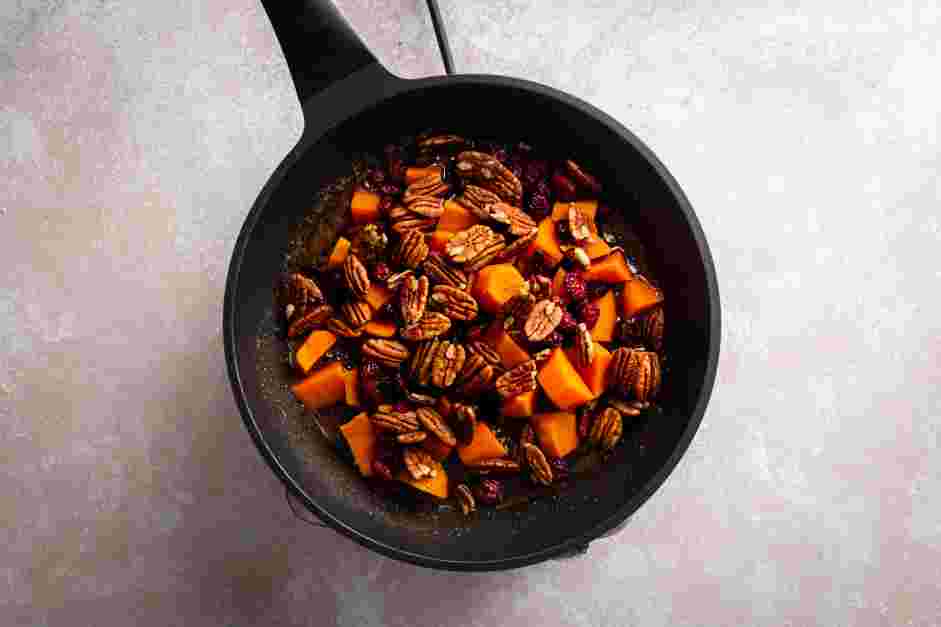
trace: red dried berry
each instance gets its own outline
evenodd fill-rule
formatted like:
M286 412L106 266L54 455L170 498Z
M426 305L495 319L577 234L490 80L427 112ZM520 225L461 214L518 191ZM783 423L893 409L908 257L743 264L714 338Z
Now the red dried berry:
M535 187L539 181L543 180L547 177L549 170L549 165L546 160L535 159L528 162L523 170L523 184L530 187Z
M369 179L375 186L379 187L384 183L386 179L386 175L382 170L378 169L374 169L369 171Z
M578 320L586 324L586 326L590 331L596 325L600 316L600 308L595 303L583 302L578 309Z
M388 265L382 262L378 262L373 270L373 274L376 279L380 281L386 281L391 274L390 267L389 269Z
M560 333L566 334L574 332L577 326L577 321L573 315L569 311L565 311L557 329Z
M383 461L379 459L374 459L372 463L372 470L374 475L381 479L389 481L393 480L393 474L391 468Z
M591 412L583 411L579 419L578 430L579 437L583 439L587 438L591 429L592 419Z
M559 201L572 201L576 199L577 193L577 189L575 183L561 172L556 172L552 177L551 182L551 186Z
M497 505L503 500L504 492L502 484L498 481L493 479L484 479L474 490L474 496L478 502L487 505Z
M389 183L384 183L380 189L382 193L391 196L397 195L401 193L401 188L395 184Z
M569 464L564 458L556 457L550 457L547 461L552 470L553 476L556 481L569 479L570 471Z
M566 293L573 302L579 303L585 300L587 296L587 285L582 273L573 271L565 274L563 285Z

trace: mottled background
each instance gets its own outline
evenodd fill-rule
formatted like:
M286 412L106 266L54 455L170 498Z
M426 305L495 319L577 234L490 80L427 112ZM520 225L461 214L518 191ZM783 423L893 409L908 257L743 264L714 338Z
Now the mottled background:
M295 522L241 424L225 380L220 331L224 275L237 231L258 190L301 132L301 118L287 70L266 17L255 0L130 2L102 0L6 0L0 4L0 533L0 621L4 625L611 625L941 625L941 470L938 385L941 381L939 222L941 13L936 2L767 1L768 9L740 0L539 1L442 0L459 70L508 74L545 82L597 104L636 131L670 167L695 205L714 250L723 295L724 337L717 387L701 430L679 468L618 537L594 543L587 558L498 574L437 574L375 556L334 533ZM409 78L441 73L429 21L420 0L342 0L343 11L389 69Z

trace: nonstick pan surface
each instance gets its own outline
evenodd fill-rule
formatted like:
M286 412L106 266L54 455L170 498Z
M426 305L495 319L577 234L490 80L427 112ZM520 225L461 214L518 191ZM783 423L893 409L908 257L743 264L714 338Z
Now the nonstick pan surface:
M505 77L461 75L409 81L393 77L380 66L329 2L309 0L301 2L264 2L292 72L305 115L305 132L262 190L244 223L229 266L224 307L224 345L233 392L246 426L266 461L295 497L326 524L379 553L425 566L457 570L493 570L511 568L584 551L590 542L622 523L661 485L686 450L702 418L713 386L720 340L720 308L715 272L706 242L691 206L670 174L643 143L613 119L588 104L556 90L530 82ZM335 206L317 204L318 189L350 174L354 155L431 127L470 136L526 141L545 154L575 158L602 180L615 213L608 228L636 234L645 243L647 262L665 292L667 370L661 395L662 412L636 425L625 436L625 442L602 469L581 478L555 497L538 499L521 508L485 512L466 520L457 512L420 512L403 508L371 491L348 462L343 461L290 394L283 340L278 336L272 292L274 281L283 268L291 239L311 227L328 229Z

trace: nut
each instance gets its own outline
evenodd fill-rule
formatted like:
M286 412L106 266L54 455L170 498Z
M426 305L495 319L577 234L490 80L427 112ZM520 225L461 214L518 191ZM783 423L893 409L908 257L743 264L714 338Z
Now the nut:
M489 365L498 366L501 364L501 357L490 345L482 341L478 340L472 342L469 347L471 353L478 355L484 359Z
M478 314L478 304L472 295L462 289L446 285L436 285L432 291L431 300L442 308L444 314L453 320L469 321L475 319Z
M371 320L373 316L373 311L371 306L366 301L359 300L355 301L350 301L341 306L341 313L349 323L351 328L357 328L361 327Z
M356 298L365 298L370 286L370 281L368 272L366 268L353 253L347 255L343 265L343 271L346 283L349 288Z
M648 345L656 351L661 351L663 344L664 322L664 313L662 307L657 307L646 315L643 320L642 327L642 335Z
M487 263L502 250L505 245L504 236L493 232L488 226L478 224L461 231L454 235L448 242L445 250L453 263L468 265L471 270L480 268L470 267L483 260Z
M441 342L434 355L431 371L431 382L435 387L444 388L453 384L456 377L463 367L465 360L465 349L459 344L448 342Z
M477 416L476 410L472 406L460 403L454 405L454 410L452 415L454 432L459 444L463 445L467 445L472 442L476 428Z
M396 410L393 405L379 405L376 411L370 418L371 423L376 429L398 433L408 433L420 430L420 425L416 413L412 411L401 412Z
M575 347L576 365L580 368L585 368L589 367L594 357L594 341L585 323L578 323L576 327L575 340Z
M588 190L594 194L600 194L603 189L596 178L588 173L575 162L571 160L567 160L564 164L567 174L580 186Z
M488 364L486 360L478 354L474 353L470 353L466 357L462 370L459 374L457 380L459 393L467 397L472 397L485 391L490 385L493 380L494 374L494 370L492 366Z
M634 351L640 354L641 358L641 365L637 372L633 387L634 396L639 401L646 402L654 398L659 390L661 383L661 370L659 360L657 353L644 351L644 352Z
M613 450L621 437L623 428L621 414L616 410L610 407L604 410L600 415L596 417L589 433L589 442L601 448L607 452Z
M295 315L293 320L289 326L287 334L289 338L293 338L298 337L323 324L332 316L334 312L332 307L327 304L323 304L301 316Z
M364 343L362 347L363 356L367 356L384 365L391 368L396 368L403 362L408 359L410 353L408 348L401 343L394 340L379 338L371 338Z
M407 209L401 206L396 206L389 210L388 216L392 230L401 236L410 231L415 230L423 232L432 231L437 223L437 219L423 216Z
M362 328L356 327L351 327L344 319L336 317L329 319L326 325L328 330L339 336L350 338L358 337L362 335Z
M430 339L446 333L451 328L451 322L449 318L443 314L436 312L429 312L427 310L422 319L415 323L406 327L400 331L400 335L405 339L412 341L418 341Z
M423 262L422 267L428 276L437 283L443 285L447 285L465 291L469 284L467 275L462 271L449 265L441 256L436 253L431 253Z
M429 279L425 276L417 278L413 275L407 277L403 280L399 289L399 300L401 317L406 325L414 324L422 318L425 312L429 293Z
M430 198L445 196L450 191L451 187L448 183L444 181L439 168L437 172L423 177L415 181L408 186L404 194L403 199L406 204L410 205L414 199L423 197ZM436 215L430 217L439 217L440 213Z
M417 143L418 147L423 150L428 149L439 150L443 148L449 148L454 146L467 145L466 139L454 134L439 134L430 136L420 139Z
M478 501L487 505L497 505L503 500L504 492L503 486L499 481L492 479L483 479L475 490L475 496Z
M419 407L416 411L417 416L424 429L436 436L443 442L449 446L455 446L457 443L457 439L454 433L438 412L429 407Z
M481 474L498 473L514 473L520 471L520 464L516 461L511 459L497 458L487 459L477 461L467 466L469 469Z
M538 228L533 230L519 237L502 250L495 259L500 262L509 261L515 258L526 251L538 235Z
M523 444L522 446L526 462L530 470L532 479L537 483L547 486L551 485L553 480L553 472L544 454L539 447L533 444Z
M498 195L504 200L512 204L519 205L522 199L522 184L514 174L494 157L485 153L473 151L465 151L458 154L455 166L455 172L464 180L478 185Z
M429 386L431 379L431 372L435 353L438 347L439 341L435 339L430 341L420 343L414 353L409 365L409 374L411 378L421 385Z
M404 281L408 276L412 276L413 274L412 270L406 270L392 275L387 279L386 284L387 288L392 289L397 289Z
M396 250L394 261L396 264L413 269L418 267L427 256L429 251L429 247L423 234L416 230L410 230L403 234Z
M429 453L421 448L413 447L406 447L403 453L403 460L406 468L413 479L418 480L437 477L436 463Z
M325 301L321 290L315 281L298 273L291 273L285 277L282 282L279 294L280 302L286 312L286 318L290 320L295 315L302 316ZM288 313L288 308L291 308L291 313Z
M588 217L579 208L575 202L569 204L568 215L569 230L573 239L579 242L587 241L591 236L591 231Z
M460 506L462 512L465 516L476 510L476 503L472 493L466 484L461 483L457 486L455 490L456 497Z
M427 438L427 434L422 431L414 431L416 432L403 433L396 436L396 441L402 444L413 444L422 442Z
M537 224L526 212L519 208L510 204L503 202L499 202L488 205L487 210L490 215L491 219L503 224L509 225L509 232L515 236L520 236L527 235L537 229Z
M555 331L562 319L564 311L563 307L552 300L546 299L537 303L527 317L523 330L528 340L532 342L539 342L544 340Z
M510 398L529 391L536 389L536 363L531 359L520 364L498 377L495 382L496 389L502 398Z
M656 353L622 347L613 352L609 368L612 382L620 388L622 392L628 394L632 393L638 401L645 402L654 397L659 389L661 380L661 371L658 357Z
M609 399L609 405L623 416L639 416L642 410L638 405L636 401L631 403L626 402L619 399Z
M494 203L501 202L501 198L492 192L479 186L467 184L462 194L456 201L468 209L478 217L485 220L490 219L490 213L488 207Z
M408 200L407 208L414 213L430 218L438 219L444 212L444 202L443 198L432 196L417 196Z

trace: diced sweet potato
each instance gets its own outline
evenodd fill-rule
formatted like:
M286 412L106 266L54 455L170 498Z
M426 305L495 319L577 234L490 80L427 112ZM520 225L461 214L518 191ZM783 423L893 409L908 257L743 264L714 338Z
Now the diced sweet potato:
M397 330L396 322L389 320L371 320L364 325L363 329L366 334L371 336L385 338L390 338L394 336Z
M473 438L470 444L457 447L459 457L464 464L468 465L480 460L503 457L507 454L507 450L497 438L493 432L487 424L482 422L477 422Z
M559 297L565 299L567 296L564 283L566 272L561 266L556 271L556 272L553 278L550 290L550 295L553 297Z
M489 313L496 313L500 311L505 303L513 297L518 295L525 284L525 280L516 268L510 263L488 265L478 273L471 292L482 309Z
M564 457L576 449L578 445L578 439L575 414L568 412L555 412L538 414L531 418L531 424L539 444L543 451L551 457Z
M594 225L598 204L598 200L581 200L573 203L564 201L556 202L553 207L552 218L553 221L568 220L568 213L570 205L575 204L578 208L588 219L591 225Z
M310 409L318 410L335 405L345 400L347 381L347 371L341 362L336 361L328 364L292 387L293 394Z
M601 237L596 234L594 234L588 244L585 245L584 248L590 259L595 259L604 257L611 252L611 248Z
M294 363L298 370L303 374L308 374L313 366L333 345L336 341L336 336L331 332L324 330L316 330L311 333L300 347L296 351L294 357Z
M569 410L579 406L592 399L593 395L561 348L555 348L548 359L542 366L537 376L539 382L543 390L552 402L561 409Z
M618 251L607 256L594 261L585 273L586 280L613 283L621 283L632 280L634 275L627 263L622 252Z
M327 263L327 270L334 270L340 268L343 264L349 252L351 244L346 238L340 237L335 244Z
M590 365L585 368L575 367L578 373L595 398L601 395L605 390L607 386L607 369L611 359L611 353L602 345L596 342L594 343L594 356ZM574 366L577 362L574 354L574 348L566 349L566 354L570 361Z
M594 340L600 342L609 342L613 340L618 316L616 300L612 289L600 297L592 302L598 306L600 314L597 323L591 331L591 334Z
M345 388L345 401L348 406L353 407L357 407L361 404L360 399L359 370L356 369L346 371Z
M405 470L400 471L396 476L396 479L416 489L426 493L439 499L446 499L449 493L448 486L448 478L445 469L439 462L435 462L435 468L436 473L435 477L421 480L416 480Z
M374 311L378 311L388 302L393 298L394 293L382 284L373 283L370 286L365 297L366 302L372 307Z
M419 445L426 450L432 457L438 461L442 461L447 458L454 447L447 444L435 436L428 434L430 435Z
M630 318L651 308L659 304L663 301L663 296L662 292L651 284L642 276L639 275L631 281L625 283L622 298L623 314L625 318Z
M532 255L537 252L541 252L548 266L556 266L563 258L563 254L558 241L555 229L555 223L549 218L545 218L539 223L537 235L527 250L527 255Z
M505 400L502 405L502 415L509 417L526 417L534 415L537 394L537 390L533 390Z
M425 167L407 167L405 175L406 184L411 184L420 179L433 174L436 174L440 175L442 169L438 166L429 166Z
M380 206L381 198L379 194L364 190L355 190L352 196L350 210L351 208L351 217L354 224L363 225L375 222L381 217L379 206Z
M445 253L447 243L456 233L452 231L441 230L440 229L433 232L428 238L428 243L430 250L440 253Z
M341 426L340 431L353 455L358 469L363 476L368 477L372 475L372 463L375 458L376 442L377 438L371 422L367 413L363 412Z
M468 228L480 222L480 219L473 213L455 200L447 200L444 204L444 212L440 217L437 226L437 230L448 231L455 233Z
M517 344L505 330L499 320L491 324L486 333L485 338L488 343L500 356L502 365L508 369L526 361L530 358L529 354Z

